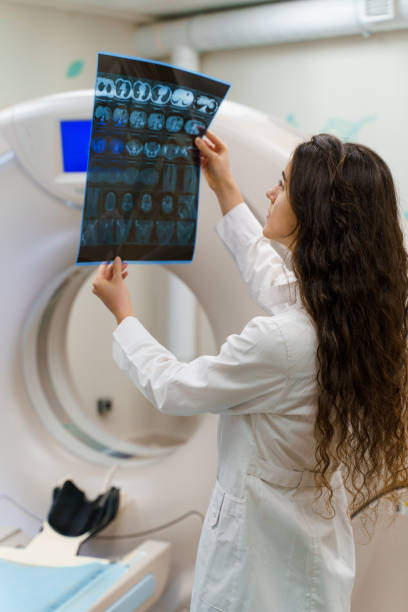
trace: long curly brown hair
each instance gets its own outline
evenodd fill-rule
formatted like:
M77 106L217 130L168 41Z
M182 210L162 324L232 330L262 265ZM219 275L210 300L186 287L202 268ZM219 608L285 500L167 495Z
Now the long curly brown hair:
M399 498L398 488L408 484L407 398L408 394L407 327L408 257L404 245L395 187L389 167L377 153L362 144L341 141L333 135L321 133L298 145L292 154L288 196L297 219L292 260L303 304L315 323L318 339L316 367L318 395L318 410L315 428L317 480L328 493L328 507L335 513L332 503L333 492L329 480L332 469L340 464L346 488L351 495L350 514L383 492L395 504ZM378 502L371 509L377 510Z

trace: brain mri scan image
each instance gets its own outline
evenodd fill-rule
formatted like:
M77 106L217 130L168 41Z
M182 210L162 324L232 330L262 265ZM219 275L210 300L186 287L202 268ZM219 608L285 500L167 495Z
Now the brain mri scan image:
M150 98L151 92L151 88L149 83L145 81L141 81L137 80L133 86L133 99L135 102L146 103Z
M113 80L109 78L99 77L98 76L96 86L96 92L99 98L113 98L116 90L115 85Z
M175 227L175 221L156 221L156 232L159 244L169 244L173 236Z
M178 88L173 91L171 101L172 105L181 109L185 109L191 106L194 100L194 92L190 90L182 89Z
M106 243L108 244L114 242L114 219L106 218L101 217L99 228L100 230L100 234L99 238L102 243Z
M87 195L86 204L87 217L92 217L96 218L98 215L98 205L100 194L100 188L94 187L88 189Z
M151 91L151 99L152 103L162 106L168 103L172 96L172 92L171 88L167 85L162 84L158 84L153 87Z
M142 195L141 200L140 206L141 210L145 213L149 213L152 211L153 205L152 200L152 196L150 193L146 193Z
M133 110L130 115L130 127L136 129L141 129L145 128L147 120L147 115L145 111L135 110Z
M153 131L157 131L162 129L164 125L165 121L165 115L162 113L152 113L149 115L148 122L148 128Z
M112 117L112 113L111 109L107 106L102 105L98 105L95 109L94 118L95 122L101 125L109 124L109 121L110 123Z
M138 180L139 173L139 169L134 166L129 166L124 170L122 175L123 177L123 182L127 184L128 185L136 185L136 184Z
M177 242L180 244L188 243L191 239L194 229L195 224L190 221L177 221L177 227L176 232Z
M169 142L162 146L162 154L167 160L171 161L175 159L176 155L177 146L175 143Z
M149 243L153 228L153 220L135 220L135 234L136 242L140 244L147 244Z
M198 186L198 174L197 169L193 166L185 166L184 171L183 191L187 193L196 193Z
M115 83L116 95L117 98L121 100L126 100L131 96L132 90L131 82L129 80L125 79L117 79Z
M139 179L142 185L149 186L153 186L157 185L159 177L159 171L154 167L150 166L145 168L140 171Z
M213 98L202 95L196 97L195 104L195 108L200 112L207 115L211 115L214 114L218 107L217 101Z
M144 150L145 154L148 159L153 159L157 158L160 153L161 147L160 143L156 141L147 141L144 146Z
M131 219L116 219L116 243L122 244L126 242L128 238L131 226Z
M184 128L186 133L195 136L202 134L205 132L207 126L204 122L196 119L191 119L186 122Z
M163 179L162 183L163 187L163 191L176 192L177 177L177 173L178 167L174 164L165 164L163 168Z
M189 262L193 259L197 229L200 173L199 153L194 143L194 137L204 134L229 90L229 84L209 77L160 62L103 53L99 53L97 71L92 125L82 224L77 264L89 264L112 260L119 254L124 261L139 262Z
M104 182L109 185L116 185L121 179L122 174L120 168L118 167L109 167L103 169L103 182Z
M98 242L97 230L98 222L95 218L91 220L84 220L83 224L83 228L81 238L81 244L84 246L97 246Z
M131 140L126 143L126 150L129 155L133 157L135 157L139 155L143 152L143 142L139 139L136 138Z
M168 194L164 195L162 199L161 204L162 209L165 214L170 214L173 210L173 196Z
M125 146L123 140L119 138L114 138L110 140L109 145L109 150L115 155L120 155L123 151Z
M131 210L133 206L133 198L132 193L128 192L123 195L122 200L122 210L126 212L132 211Z
M105 137L98 137L93 139L92 144L92 148L95 153L100 154L104 153L106 149L107 143L107 141Z
M114 210L115 208L116 200L116 196L114 192L108 192L105 198L105 210L109 212Z
M195 197L192 195L180 195L178 198L178 214L179 218L184 219L190 219L195 218Z
M184 123L184 120L182 116L178 115L171 115L167 118L166 123L166 128L168 132L173 133L179 132L182 128Z
M116 107L113 112L112 121L114 126L119 127L127 127L129 115L127 109L123 107Z

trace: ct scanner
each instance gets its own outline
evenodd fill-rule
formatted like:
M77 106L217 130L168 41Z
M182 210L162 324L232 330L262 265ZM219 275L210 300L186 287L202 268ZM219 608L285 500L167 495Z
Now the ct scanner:
M23 565L77 571L98 565L97 579L85 573L55 607L38 607L32 599L32 610L113 611L183 612L189 609L197 545L216 470L216 415L198 416L182 444L145 445L121 440L84 417L67 363L66 326L76 296L95 268L74 266L80 232L85 172L63 173L59 122L88 119L92 116L93 90L60 94L20 104L0 112L1 259L3 263L1 311L0 389L2 401L0 498L0 608L6 612L1 600L7 590L1 568L2 560ZM218 347L230 333L239 332L249 319L263 312L250 300L231 259L212 230L221 213L205 181L201 182L197 244L193 263L162 266L181 279L197 297L208 318ZM265 190L276 182L295 145L308 137L259 112L231 102L223 102L213 128L229 145L232 168L248 203L262 224L266 214ZM357 574L353 596L353 612L405 611L408 598L405 547L408 543L408 517L400 512L392 529L380 527L370 545L356 543ZM44 521L41 533L37 534L49 507L52 489L68 474L93 496L108 487L111 479L125 498L115 520L98 536L87 541L76 555L82 539L55 539ZM25 590L35 589L32 582Z

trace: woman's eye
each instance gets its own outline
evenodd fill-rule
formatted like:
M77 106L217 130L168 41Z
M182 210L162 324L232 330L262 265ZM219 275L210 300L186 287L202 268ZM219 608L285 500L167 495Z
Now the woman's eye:
M284 188L282 180L279 180L279 184L282 188L283 189Z

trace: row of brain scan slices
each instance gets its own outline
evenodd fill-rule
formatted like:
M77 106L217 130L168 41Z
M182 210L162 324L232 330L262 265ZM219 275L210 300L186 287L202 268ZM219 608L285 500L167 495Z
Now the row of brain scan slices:
M116 127L130 127L138 130L147 129L153 131L159 131L164 128L170 133L178 133L184 128L185 132L190 135L197 135L206 130L207 125L202 119L186 118L180 115L170 115L166 117L164 113L160 112L153 112L149 114L142 110L136 109L128 111L124 106L116 107L113 111L109 106L97 105L94 114L94 119L97 125L112 125Z
M191 243L194 237L195 221L165 221L110 219L101 219L85 221L82 236L82 246L97 246L101 244L123 244L123 243L144 245L151 244L168 245L166 244L183 245Z
M161 106L169 105L174 108L181 110L193 108L197 111L205 115L213 115L216 111L218 107L218 103L216 99L207 95L187 89L178 87L172 88L169 84L158 83L154 84L147 81L137 80L132 83L130 79L118 78L116 80L99 76L97 78L95 91L98 98L116 99L123 101L133 101L139 104L145 104L149 103Z
M192 147L184 146L185 147L178 146L173 143L160 144L157 140L142 142L139 138L134 138L126 141L120 138L112 138L108 140L107 138L98 136L92 140L91 145L93 153L98 155L102 155L106 154L111 155L127 155L133 158L143 155L146 159L155 159L160 155L172 161L176 157L183 159L192 159Z
M179 186L180 189L180 179L184 186L184 190L191 193L197 191L198 187L198 173L196 167L191 165L187 165L179 167L177 164L170 164L164 163L161 167L147 166L139 168L132 166L123 169L116 167L90 166L88 170L87 178L91 183L104 184L112 184L143 185L151 187L157 186L160 180L163 186L163 191L176 191Z
M139 197L129 192L119 195L112 191L103 194L98 188L93 188L87 191L86 208L85 213L87 218L100 216L100 214L112 213L128 216L133 210L140 216L175 216L181 219L194 219L198 216L195 201L195 197L189 194L181 194L176 198L171 194L163 194L158 197L153 197L153 194L148 192L144 193Z

